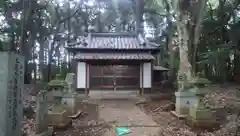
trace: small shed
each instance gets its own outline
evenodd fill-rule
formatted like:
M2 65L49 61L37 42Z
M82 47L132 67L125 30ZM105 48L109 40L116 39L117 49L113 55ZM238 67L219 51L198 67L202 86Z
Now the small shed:
M161 85L162 81L167 80L167 76L169 69L162 66L153 66L153 84L157 86L158 84Z
M156 43L148 42L141 34L121 33L87 33L70 46L66 47L69 52L73 54L73 59L74 71L72 71L76 73L76 85L77 91L83 91L100 90L151 90L152 86L153 70L154 69L153 65L154 55L159 52L159 47Z

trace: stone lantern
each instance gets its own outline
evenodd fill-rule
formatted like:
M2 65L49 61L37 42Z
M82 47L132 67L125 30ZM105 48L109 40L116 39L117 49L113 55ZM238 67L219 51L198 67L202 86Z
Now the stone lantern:
M49 91L52 91L53 98L54 100L53 104L52 109L51 111L48 111L48 124L49 126L60 127L60 128L68 126L71 122L71 120L72 119L68 118L68 113L66 109L64 104L62 104L62 102L64 95L67 91L67 86L68 86L64 79L62 81L60 74L57 74L55 79L50 81L48 84L48 87Z
M193 79L188 83L190 83L195 86L195 89L192 89L191 92L195 94L195 102L189 109L189 114L187 117L187 124L193 127L203 128L207 129L211 128L211 129L218 126L218 122L214 119L211 111L204 106L203 101L204 96L207 92L203 89L205 88L207 84L210 84L210 81L204 78L198 78L198 77Z
M61 75L59 74L57 74L55 79L52 80L48 83L48 87L49 91L52 91L53 99L55 107L56 106L60 104L62 104L62 98L64 94L64 92L67 92L67 86L68 86L66 82L64 82L66 81L61 79Z
M189 115L189 109L194 105L198 105L198 107L199 107L201 103L200 102L204 95L204 93L201 88L205 87L205 85L210 83L207 79L198 77L193 77L195 78L191 78L191 80L186 80L186 78L182 79L184 80L179 80L179 91L177 92L175 92L176 100L176 105L175 103L176 110L171 112L174 114L174 115L180 118L184 118Z
M209 83L210 85L210 81L204 78L200 78L196 77L198 78L194 78L190 81L188 82L193 85L195 89L189 90L194 93L196 98L195 103L194 102L193 107L203 108L204 106L202 100L206 92L203 88L205 88Z
M76 97L77 95L74 88L75 84L74 86L75 78L75 74L73 73L68 73L65 79L66 80L61 79L60 75L58 74L56 75L56 79L52 80L48 85L50 90L52 91L55 103L55 107L64 107L64 109L66 109L70 115L75 114L76 114L76 107L75 109L76 101ZM61 106L58 105L60 104Z
M67 83L65 82L66 81L61 79L61 75L59 74L57 74L55 79L51 80L48 84L48 90L52 92L54 104L53 102L53 108L62 107L61 105L62 103L62 98L64 94L65 91L66 93L67 89Z

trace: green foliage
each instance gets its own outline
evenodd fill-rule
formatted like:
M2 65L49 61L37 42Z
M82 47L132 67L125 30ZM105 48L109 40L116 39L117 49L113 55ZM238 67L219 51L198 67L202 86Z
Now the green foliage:
M237 74L240 68L239 62L240 60L240 40L239 36L240 30L240 23L239 8L240 0L228 0L224 1L218 0L208 0L206 7L206 13L202 24L202 28L200 36L200 44L198 45L197 52L198 56L197 57L197 72L202 72L205 74L204 76L215 82L223 82L231 80L235 77L240 76ZM166 5L166 1L170 5L171 15L174 19L173 2L174 1L162 0L151 0L147 2L148 12L154 15L159 15L164 18L168 17L167 12L168 7ZM164 53L168 50L164 50L162 53L162 63L166 65L169 60L169 56ZM161 33L166 37L169 37L169 34L177 29L167 29L162 31L165 33ZM193 49L189 49L189 55L191 58L192 50ZM173 24L176 22L167 22L168 26ZM189 25L189 32L191 28L191 25ZM193 12L192 9L188 11ZM176 57L176 60L180 59Z
M208 0L207 4L213 8L211 9L217 9L219 5L219 0Z
M230 55L230 54L239 53L240 53L240 52L235 52L234 49L231 48L235 46L233 46L226 44L224 45L218 47L220 48L215 48L215 49L208 52L203 53L199 55L199 57L201 61L199 61L200 65L202 62L202 64L206 63L204 64L208 63L206 64L210 63L213 63L218 60L222 60L223 61L227 59L229 59Z
M35 59L39 59L40 51L36 51L37 44L44 52L44 60L49 56L45 56L49 51L49 47L55 39L56 42L52 45L54 50L52 54L54 56L51 65L52 72L48 73L46 61L40 63L43 67L44 79L47 79L48 74L51 76L57 73L61 73L64 79L68 70L68 64L64 58L64 54L59 53L68 42L75 42L81 33L85 32L90 25L98 28L98 32L113 32L117 21L120 16L123 32L134 31L136 6L134 0L126 2L112 3L112 1L105 5L104 13L97 8L99 3L94 3L93 7L87 5L85 0L81 3L76 1L65 1L60 4L54 3L54 0L45 1L33 0L26 0L26 14L27 16L24 28L26 36L24 43L26 50L27 57L29 62L35 62ZM240 31L239 0L225 0L225 4L223 0L208 0L205 17L202 26L200 41L198 48L198 72L204 71L206 77L214 81L219 81L224 82L230 79L240 71L240 66L237 64L240 59L240 40L239 35ZM169 66L171 62L169 60L171 54L169 54L168 43L178 43L176 31L176 23L173 0L145 0L144 15L146 14L145 22L149 23L154 31L154 37L153 41L165 47L160 52L161 63L165 66ZM20 42L22 17L19 13L23 12L22 1L0 0L0 16L4 16L5 26L0 28L0 51L18 50ZM179 62L179 56L175 54L174 63L174 68L178 70ZM35 69L36 65L32 66L29 65L28 74ZM21 16L20 18L12 15ZM61 22L58 29L59 22Z
M167 5L171 6L168 8L172 10L170 12L174 11L173 10L172 4L173 5L171 0L149 0L148 2L147 0L146 7L151 7L149 8L153 11L156 11L154 12L161 15L165 15L167 14L166 11L167 10L166 7Z
M240 29L239 18L238 14L239 10L237 8L240 2L236 0L227 0L225 3L221 2L217 4L217 8L212 6L214 4L208 5L208 10L207 14L203 23L203 27L198 53L199 51L198 63L199 71L205 71L205 76L213 81L222 82L228 81L233 79L236 74L238 66L236 65L237 59L240 56L239 51L239 43L240 39L238 35L239 35Z

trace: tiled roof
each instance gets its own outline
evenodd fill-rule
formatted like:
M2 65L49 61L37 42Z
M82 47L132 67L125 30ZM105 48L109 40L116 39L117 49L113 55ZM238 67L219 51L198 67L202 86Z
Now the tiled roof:
M82 60L107 60L111 59L116 60L153 60L154 58L151 54L145 53L80 53L75 55L75 59Z
M123 33L91 33L87 34L78 38L76 42L77 43L72 43L70 47L68 47L68 48L93 49L157 49L158 47L158 45L154 43L151 43L149 42L140 35Z

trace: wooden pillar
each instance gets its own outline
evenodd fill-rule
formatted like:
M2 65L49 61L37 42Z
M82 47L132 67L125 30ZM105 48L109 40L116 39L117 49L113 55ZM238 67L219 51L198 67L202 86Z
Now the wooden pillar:
M141 77L140 75L141 79L141 88L140 95L143 95L144 91L144 85L143 84L144 82L143 71L144 73L143 64L142 62L140 66L141 67L140 72L141 70Z
M151 85L150 92L152 92L153 88L152 90L153 86L153 61L151 61Z
M74 88L75 86L75 90L77 93L77 89L78 85L77 87L78 79L78 70L77 66L78 68L77 61L78 60L74 60L70 63L72 64L72 69L75 74L75 82L74 80L75 84Z
M87 63L86 63L85 67L86 65L86 73L85 71L86 74L85 79L86 77L85 81L86 79L85 90L85 95L88 96L89 92L89 79L88 81L89 77L89 69L88 71L89 67Z
M87 92L89 96L90 88L90 65L87 63L86 62L87 66Z

